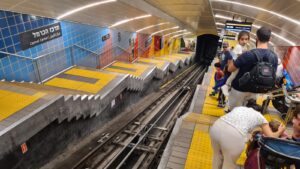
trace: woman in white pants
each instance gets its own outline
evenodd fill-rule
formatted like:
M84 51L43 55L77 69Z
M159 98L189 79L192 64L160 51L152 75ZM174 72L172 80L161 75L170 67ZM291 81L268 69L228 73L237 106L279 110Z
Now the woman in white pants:
M269 127L268 122L261 113L251 108L243 107L236 107L229 113L219 118L213 125L210 130L210 136L214 154L213 159L213 169L236 169L237 167L236 162L243 150L247 141L247 134L251 132L255 127L261 127L262 131L265 136L274 137L278 137L285 131L285 125L281 124L277 132L272 132L271 128Z

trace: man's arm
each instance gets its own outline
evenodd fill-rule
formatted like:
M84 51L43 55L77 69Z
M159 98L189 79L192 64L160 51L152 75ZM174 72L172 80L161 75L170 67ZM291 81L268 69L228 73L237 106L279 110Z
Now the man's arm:
M237 70L237 68L234 64L233 60L229 60L231 61L228 61L228 70L229 72L233 72Z

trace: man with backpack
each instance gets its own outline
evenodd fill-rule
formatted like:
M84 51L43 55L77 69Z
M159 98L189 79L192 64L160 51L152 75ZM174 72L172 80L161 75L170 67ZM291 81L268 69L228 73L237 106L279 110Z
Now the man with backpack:
M229 63L228 70L229 72L233 72L239 69L239 71L235 78L232 82L231 86L232 86L229 96L228 100L229 104L229 110L231 110L235 107L241 106L245 106L250 99L256 100L256 93L265 93L273 89L275 85L276 76L276 72L278 60L276 54L272 51L268 49L268 43L270 39L271 35L271 30L265 27L262 27L256 31L257 39L257 48L251 50L244 53L233 62Z

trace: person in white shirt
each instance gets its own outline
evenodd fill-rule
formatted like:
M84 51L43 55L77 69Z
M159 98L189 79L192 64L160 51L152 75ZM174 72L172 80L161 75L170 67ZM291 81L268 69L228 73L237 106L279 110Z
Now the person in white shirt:
M262 114L252 108L244 107L236 107L229 113L221 117L214 123L210 129L210 134L211 142L213 149L213 165L212 169L236 169L237 167L236 162L240 156L244 148L247 141L247 135L254 129L261 126L262 132L265 136L272 137L278 137L285 131L285 127L282 123L279 127L277 132L272 132L268 122Z

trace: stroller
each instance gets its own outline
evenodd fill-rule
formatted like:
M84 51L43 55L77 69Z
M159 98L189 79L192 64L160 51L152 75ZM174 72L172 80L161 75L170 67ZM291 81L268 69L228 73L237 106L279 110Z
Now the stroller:
M279 88L269 93L267 99L263 102L262 109L262 114L265 114L269 105L270 101L272 101L274 107L280 112L283 119L284 119L286 125L291 119L294 111L294 110L297 104L300 104L300 98L296 96L298 95L296 94L300 94L300 91L295 88L295 89L291 91L287 91L286 86L283 85L282 88Z
M260 134L256 134L253 141L254 145L250 151L248 149L248 157L245 163L245 169L282 169L284 168L289 169L291 165L296 164L298 165L300 162L300 143L294 141L282 139L275 138L265 137Z

